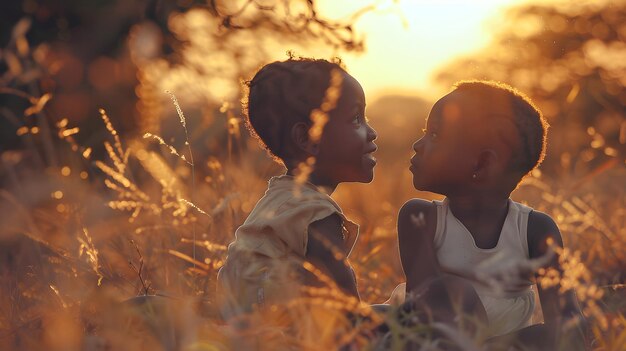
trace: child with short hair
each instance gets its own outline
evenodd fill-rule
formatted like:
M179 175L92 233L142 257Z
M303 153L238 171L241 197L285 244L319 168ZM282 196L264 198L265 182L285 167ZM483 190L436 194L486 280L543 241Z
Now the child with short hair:
M530 327L535 303L532 274L539 266L559 268L558 261L548 244L563 246L561 235L553 219L546 214L511 200L510 195L524 177L539 165L545 154L547 123L541 113L527 97L508 85L490 81L463 81L454 85L454 90L435 103L428 117L424 136L414 143L410 169L413 175L413 184L416 189L446 195L443 201L410 200L400 209L398 221L399 244L402 266L406 276L406 292L410 293L445 274L459 276L470 281L486 312L490 335L495 336L507 335L528 345L538 345L552 349L560 327L566 318L582 317L574 293L570 292L561 298L557 287L545 288L537 286L544 318L544 325Z
M249 83L249 94L247 104L247 123L250 130L270 154L287 168L286 174L270 179L267 191L235 233L235 240L228 246L228 256L218 275L218 294L223 316L229 318L275 304L283 303L302 295L302 285L320 285L319 276L326 277L326 282L336 286L346 295L359 299L354 273L346 260L358 236L358 226L345 217L340 207L330 196L341 182L371 182L376 161L372 154L378 148L374 142L377 136L365 118L365 96L360 84L337 63L319 59L292 59L271 63L260 69Z

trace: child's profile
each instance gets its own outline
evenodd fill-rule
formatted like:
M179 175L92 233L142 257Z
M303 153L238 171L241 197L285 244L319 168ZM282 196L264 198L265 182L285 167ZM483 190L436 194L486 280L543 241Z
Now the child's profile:
M453 91L436 102L428 116L424 135L412 145L415 153L410 164L415 189L445 195L444 201L409 200L400 210L398 221L399 245L403 269L405 273L407 294L422 288L434 279L450 275L468 280L483 306L491 336L515 335L509 339L522 340L532 346L533 341L542 345L553 345L561 323L572 316L582 318L572 291L561 297L557 288L538 287L545 324L531 327L535 300L533 289L533 269L543 265L559 269L557 258L551 254L548 242L563 246L559 229L550 216L510 199L510 195L524 177L540 163L545 155L547 124L541 113L527 97L505 84L488 81L466 81L455 84ZM422 218L421 225L416 225L415 218Z
M359 300L354 272L346 261L358 235L358 226L346 218L338 204L329 196L341 182L371 182L376 161L372 154L377 148L374 142L377 136L365 118L365 96L360 84L337 63L324 60L293 59L270 63L260 69L249 83L249 93L247 101L247 121L249 128L268 152L287 169L285 174L269 180L268 189L236 232L234 241L229 245L227 259L218 276L218 293L224 318L228 318L276 304L284 303L303 294L303 286L333 285L346 295Z

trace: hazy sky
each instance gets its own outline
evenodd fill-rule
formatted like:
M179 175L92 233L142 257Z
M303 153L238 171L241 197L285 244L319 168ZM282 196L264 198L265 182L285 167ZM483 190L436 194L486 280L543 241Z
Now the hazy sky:
M383 1L342 0L320 0L319 5L320 12L330 17L341 18L372 2L379 4L379 10L364 15L357 23L356 29L365 36L367 48L365 53L357 55L351 54L342 55L350 72L362 83L367 95L371 97L390 92L409 94L419 93L426 96L439 95L429 80L433 70L458 56L478 50L490 41L492 32L501 18L502 9L520 2L519 0L418 0Z

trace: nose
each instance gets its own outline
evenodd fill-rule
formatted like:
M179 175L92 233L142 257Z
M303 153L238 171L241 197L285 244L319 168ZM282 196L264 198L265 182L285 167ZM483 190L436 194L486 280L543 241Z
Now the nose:
M422 142L424 138L423 137L414 142L413 147L412 145L414 152L415 150L416 154L419 154L421 151L423 143Z
M367 128L367 140L368 142L377 139L377 133L368 123Z

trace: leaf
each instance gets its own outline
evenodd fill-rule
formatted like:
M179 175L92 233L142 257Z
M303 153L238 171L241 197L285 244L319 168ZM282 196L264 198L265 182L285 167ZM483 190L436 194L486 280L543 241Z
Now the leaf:
M193 264L205 270L209 270L209 266L204 263L194 259L191 257L185 254L175 250L171 249L170 248L167 252L176 257Z
M12 34L13 38L16 38L23 37L30 28L32 22L30 18L22 18L13 28Z
M9 71L12 75L17 77L18 76L22 73L23 69L22 65L18 58L11 52L6 51L8 52L4 52L4 58L5 62L9 69Z
M46 103L50 100L52 96L50 93L46 93L34 102L32 106L28 108L24 111L24 115L27 117L37 113L41 112L44 107L45 107Z
M30 49L28 42L25 37L21 36L21 37L16 38L16 47L18 52L21 57L25 57L29 53Z
M572 88L568 94L566 98L566 102L569 104L570 104L575 100L578 95L580 91L580 85L577 83L575 83Z

